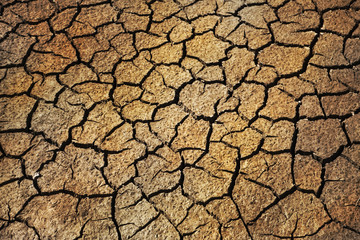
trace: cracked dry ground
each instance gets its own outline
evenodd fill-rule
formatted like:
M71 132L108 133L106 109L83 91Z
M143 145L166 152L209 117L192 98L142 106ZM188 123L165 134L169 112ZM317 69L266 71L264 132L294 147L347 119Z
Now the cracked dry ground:
M353 0L129 0L0 0L0 239L296 239L360 239L360 0Z

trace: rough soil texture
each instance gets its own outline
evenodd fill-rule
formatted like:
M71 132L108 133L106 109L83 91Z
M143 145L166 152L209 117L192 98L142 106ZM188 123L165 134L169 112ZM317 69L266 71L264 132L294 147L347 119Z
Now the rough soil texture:
M290 239L322 240L360 239L360 0L0 0L0 239L251 239L255 240Z

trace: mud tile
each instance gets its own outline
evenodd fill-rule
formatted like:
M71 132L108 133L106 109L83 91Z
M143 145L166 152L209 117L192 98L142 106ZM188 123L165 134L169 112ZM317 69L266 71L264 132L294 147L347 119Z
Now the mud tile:
M272 8L265 4L264 5L260 5L250 6L243 8L238 14L238 16L240 16L242 20L257 28L261 28L266 29L267 27L267 23L276 20L277 18Z
M343 115L349 114L355 111L360 108L360 96L359 94L351 92L343 95L333 96L325 96L321 98L321 102L324 109L325 113L327 116L334 115L342 116Z
M36 38L27 36L25 37L20 36L14 33L10 33L8 37L3 41L0 44L0 48L2 53L0 56L0 66L5 66L13 64L21 64L28 50L33 43L35 43L35 39ZM4 54L4 53L8 53L9 54Z
M152 118L153 113L156 106L155 105L151 105L140 101L141 100L135 100L124 107L121 112L123 118L131 121L142 120L151 120Z
M216 119L216 123L212 124L213 129L212 130L211 141L219 141L226 135L232 133L230 132L240 131L244 130L248 125L248 121L245 120L240 117L238 113L232 112L226 112L222 114Z
M354 70L348 69L338 69L330 70L330 76L333 81L342 83L350 88L354 89L359 92L360 88L360 82L355 80L357 79L357 74L360 73L359 69L358 68L354 68Z
M342 154L349 159L350 159L350 161L356 164L360 164L360 145L356 144L353 145L345 148Z
M8 155L17 156L22 155L27 150L32 147L32 140L34 137L33 135L23 132L16 132L12 133L4 133L0 134L0 142L3 152Z
M291 155L287 153L273 155L264 153L260 153L255 156L251 158L244 160L240 165L240 170L246 180L252 180L270 187L274 190L276 194L280 195L287 191L292 187L291 164Z
M218 16L212 15L208 15L206 16L200 17L191 22L192 27L193 26L195 33L200 34L205 32L211 29L213 29L219 20L220 19Z
M229 44L220 40L216 38L212 32L209 32L202 35L199 35L195 36L195 38L191 40L186 42L186 47L187 55L197 57L207 63L216 62L225 57L225 49L230 46L229 45Z
M34 75L34 79L36 82L32 89L31 90L31 94L44 100L53 102L56 98L56 94L62 89L62 85L59 84L56 78L58 78L56 76L52 76L44 77L44 78L40 75Z
M151 198L151 201L154 202L155 206L159 209L164 212L165 216L167 216L174 225L177 225L186 217L188 208L192 205L192 203L188 198L183 195L182 194L181 189L180 187L175 190L169 193L161 193Z
M323 29L327 30L334 31L341 34L347 35L355 25L355 21L346 10L332 10L334 11L329 11L325 13L324 13L323 17L324 21L323 25Z
M236 165L236 161L238 161L238 153L237 149L231 148L222 143L211 143L209 147L209 152L198 161L195 166L200 166L210 173L210 174L219 178L229 178L228 172L235 172Z
M168 36L174 28L183 22L182 20L177 17L173 16L173 17L165 19L164 21L160 22L154 22L151 24L149 33L155 34L162 37L168 37Z
M79 216L77 215L76 210L77 199L69 195L63 194L55 194L57 195L43 196L39 196L32 199L19 216L21 220L22 219L27 221L30 225L35 227L39 234L41 238L63 238L72 237L74 238L79 235L81 227ZM46 216L53 216L50 218Z
M160 156L151 155L136 164L140 177L135 178L135 181L145 194L149 195L160 190L167 190L173 188L179 182L180 178L180 171L174 171L179 167L181 163L180 156L167 147L164 148L157 151ZM164 154L164 151L169 152Z
M130 62L126 61L122 61L121 63L117 65L114 76L115 76L118 85L119 84L126 82L133 83L137 84L141 82L142 80L148 73L152 67L152 64L148 61L150 60L150 56L149 52L143 52L139 54L139 55L134 61Z
M183 170L184 178L184 182L183 184L184 192L197 201L204 202L214 197L220 197L225 194L226 194L230 185L232 175L228 173L223 174L228 176L217 177L206 171L200 169L194 168L186 168Z
M135 177L135 169L134 162L139 158L145 154L145 148L141 145L137 145L137 147L133 149L129 149L117 154L110 154L107 159L108 163L104 170L104 173L107 178L112 186L118 188L123 184L129 180L130 178Z
M166 18L169 17L179 11L180 11L180 6L175 2L171 0L164 0L166 1L158 2L154 2L151 6L152 10L154 11L153 20L154 21L162 21Z
M297 77L291 77L293 78L280 79L278 83L279 89L283 90L287 93L291 94L293 96L297 99L306 94L311 94L315 93L313 84L312 84L308 82L304 81Z
M280 121L275 123L274 123L267 132L265 132L266 136L262 148L268 151L275 151L290 150L293 140L293 136L295 129L294 125L292 122L286 121Z
M246 78L246 80L250 81L254 81L260 83L267 84L265 85L271 84L276 80L277 76L277 74L275 68L269 67L255 67L251 69L250 69Z
M164 66L166 65L161 65L156 68L156 71L160 73L166 85L166 86L178 89L179 87L185 83L189 82L192 78L191 74L189 71L182 68L176 65Z
M20 67L18 68L11 68L6 71L6 75L2 79L0 83L0 94L9 95L17 94L27 92L33 82L33 78L31 75L27 74L24 68Z
M257 221L255 225L250 227L250 231L254 232L253 237L263 239L264 235L288 236L294 235L295 236L301 236L313 234L325 223L330 220L320 200L311 195L298 192L295 192L284 199L264 213Z
M134 235L134 238L143 239L153 239L151 238L160 239L181 239L179 234L173 225L162 215L159 216L159 217L149 224L146 228L142 229L142 230Z
M19 4L17 4L12 7L12 11L13 11L22 18L26 21L33 22L38 22L42 20L44 20L48 18L53 14L55 10L55 6L49 1L45 0L34 0L36 1L27 2L23 2Z
M322 109L320 105L320 102L317 96L304 96L301 101L301 104L299 108L299 115L302 117L310 117L310 118L314 117L323 116L324 115Z
M238 218L238 214L237 211L236 206L230 197L225 197L222 199L217 199L212 201L208 204L206 205L206 209L218 219L220 223L225 224L234 219Z
M305 237L304 239L308 240L313 239L325 240L326 239L334 239L338 240L343 239L355 239L359 237L359 234L355 233L355 232L343 227L340 223L337 223L333 222L329 224L324 226L318 233L312 236Z
M180 93L180 101L184 106L195 114L199 116L203 116L212 117L215 113L215 105L221 98L225 98L227 95L227 90L226 86L217 83L211 84L204 84L200 81L196 81L190 85L185 86L183 90Z
M32 140L32 144L31 149L22 157L25 161L24 166L25 164L25 168L26 174L31 176L34 178L38 175L38 171L42 164L46 162L51 160L53 158L54 152L57 148L55 145L51 144L42 137L41 136L37 136Z
M276 22L270 25L273 32L275 40L276 41L285 44L294 44L310 46L312 42L316 35L316 32L312 31L302 31L303 29L296 23L290 23L285 25L280 23L281 22Z
M265 89L263 86L255 84L247 83L242 83L240 87L234 91L233 95L239 99L240 101L240 105L237 110L238 112L241 116L245 116L245 118L250 119L254 118L256 114L260 107L264 104L265 96Z
M262 138L261 134L250 128L246 128L246 129L239 132L234 132L224 136L222 140L224 142L240 149L240 153L242 158L248 156L252 154L256 151L260 144L260 142Z
M141 99L147 102L161 104L165 104L163 103L169 102L175 98L175 91L165 85L165 82L161 74L155 71L153 71L147 79L143 82L142 86L144 90L143 95L142 93Z
M352 142L359 141L360 141L360 114L357 114L345 120L345 127L350 139Z
M199 239L203 238L212 239L217 239L220 237L218 231L211 231L211 229L218 229L219 225L213 217L207 213L204 207L198 205L194 205L189 211L188 215L185 219L178 227L179 231L184 234L185 233L193 233L185 239Z
M149 34L144 32L143 32L136 33L135 37L136 39L135 43L138 50L147 49L158 47L168 41L166 40L168 39L161 37L157 37L159 36Z
M275 200L275 197L272 192L268 189L264 188L259 185L244 179L245 176L239 175L236 180L232 195L235 203L239 207L241 215L245 222L247 223L257 216L261 211Z
M295 183L299 188L307 190L311 190L315 192L316 193L319 189L321 185L322 180L321 177L322 168L321 164L310 156L295 155L294 166L294 175Z
M136 50L133 46L133 35L129 34L121 34L111 39L111 45L115 48L117 53L120 55L121 59L127 60L130 59L135 56L136 52Z
M343 7L348 6L350 4L351 0L345 0L333 1L319 0L315 0L314 3L320 11L322 11L330 8Z
M278 10L278 15L281 22L297 23L298 27L303 30L312 29L317 28L320 24L320 14L315 11L311 11L313 8L313 3L310 1L290 1Z
M99 194L104 194L111 193L112 189L106 185L104 178L103 178L99 169L104 165L103 154L97 153L91 149L81 149L70 145L65 148L64 152L59 152L56 157L55 161L48 164L41 170L38 180L39 187L45 192L49 192L63 189L75 192L75 193L84 195Z
M69 129L74 126L80 123L82 119L84 112L81 106L69 106L69 103L65 103L67 108L56 107L52 104L46 103L41 101L38 106L32 117L31 124L31 129L38 132L44 132L45 136L60 145L68 139ZM72 96L68 93L62 94L64 98Z
M192 33L193 29L192 26L190 24L183 21L181 23L174 28L172 30L170 34L169 35L170 40L176 43L184 41L187 39L188 39L194 34Z
M76 21L74 21L71 26L69 26L66 30L67 33L72 37L77 37L89 35L92 35L96 33L96 29L91 26L88 24Z
M314 47L314 56L311 58L310 63L312 63L323 66L347 65L348 65L348 61L345 58L342 51L343 51L343 43L344 39L341 37L337 35L329 33L324 33L320 35L320 36Z
M0 237L4 239L12 239L21 238L32 239L36 240L39 239L37 235L36 234L35 230L29 227L24 223L19 222L15 222L10 224L9 225L4 227L0 232Z
M1 157L0 158L0 183L4 183L5 182L16 178L20 178L22 175L21 163L19 159L14 159L3 156ZM5 208L4 206L1 207Z
M96 81L97 77L95 73L87 66L83 64L77 64L68 68L65 74L63 74L59 75L59 78L60 82L70 87L75 86L73 85L77 84L88 81Z
M345 48L344 55L348 61L352 64L359 61L360 59L359 48L360 50L360 40L355 38L353 39L348 39L345 44Z
M14 220L15 216L22 208L25 203L29 198L37 193L37 192L33 185L33 182L29 180L24 180L17 182L12 182L2 186L0 189L0 193L2 197L0 200L0 205L2 206L0 209L0 215L2 219Z
M203 120L196 120L192 117L189 117L178 127L177 132L178 133L175 139L172 143L172 147L177 150L185 148L195 148L204 149L206 148L207 140L207 136L209 131L210 125L209 123Z
M114 0L113 3L114 7L124 10L126 12L136 13L140 15L149 14L150 14L150 10L148 6L145 1L141 0Z
M240 23L240 19L239 17L231 16L228 16L221 18L215 28L215 36L219 36L225 38L230 35L233 30L234 32L236 28Z
M109 99L109 93L112 87L113 86L109 84L91 83L83 83L85 84L78 85L72 88L76 91L76 92L81 93L88 95L93 102L97 102L104 101Z
M95 106L89 114L85 123L81 126L75 127L72 131L72 135L74 142L85 144L95 144L99 146L105 139L109 135L107 135L111 130L120 125L123 121L118 112L120 110L113 106L111 102L104 102L106 103L101 103Z
M216 2L216 0L210 0L208 1L197 1L193 4L189 5L190 6L185 7L183 11L185 12L186 16L188 19L192 19L196 18L200 16L207 15L209 14L214 13L217 7Z
M150 127L152 131L154 131L157 135L161 139L166 142L170 142L170 140L174 137L176 133L175 126L181 122L187 115L187 113L182 110L182 108L175 104L172 104L166 108L162 108L157 111L154 119L155 121L150 123ZM192 122L194 121L193 119Z
M330 215L342 224L343 224L358 231L359 227L360 212L355 208L358 208L359 190L358 186L360 181L359 176L359 169L350 163L342 157L338 157L336 160L328 164L326 167L325 179L327 180L324 187L322 197L321 199L323 200L327 207Z
M289 95L282 91L281 91L279 87L272 87L268 92L268 98L266 104L266 106L260 111L260 115L270 117L271 119L286 118L294 118L296 114L296 109L297 103L294 99L294 98L289 96Z
M114 104L118 106L123 106L132 101L139 98L143 90L141 88L133 86L126 85L122 85L120 86L115 88L113 96L114 98Z
M238 239L241 240L247 240L251 239L249 235L248 234L243 222L239 219L237 220L231 221L227 223L223 224L222 228L221 229L221 234L224 240Z
M69 27L73 18L77 11L76 9L73 9L69 8L71 9L66 9L63 11L53 16L50 20L50 24L54 30L55 31L59 31L63 30L68 27Z
M78 51L79 51L81 60L88 62L92 59L94 53L98 51L105 50L106 50L106 48L100 45L96 38L92 36L88 36L90 37L86 37L78 38L74 39L73 42Z
M32 98L25 95L21 95L10 98L7 97L0 100L0 130L19 129L26 128L27 124L27 118L31 111L36 101Z
M166 64L175 63L179 62L183 55L183 44L180 43L178 44L167 43L156 49L151 50L151 56L152 56L151 60L158 64Z
M92 27L96 27L104 24L116 20L117 11L109 4L104 4L102 5L97 5L84 8L82 8L80 13L77 15L76 20L82 23L88 24Z
M157 213L153 206L148 202L144 199L134 205L130 206L126 206L125 208L120 208L115 204L115 216L117 221L119 225L119 229L124 239L128 239L132 237L140 228L144 226L152 219L156 217Z
M341 146L347 143L345 134L342 129L339 120L333 119L329 119L325 120L318 120L314 121L300 120L297 124L298 131L296 149L308 152L313 152L317 156L321 158L328 158L335 154Z
M113 239L118 237L117 235L116 226L115 226L113 221L110 218L106 219L98 219L92 220L88 222L87 223L84 228L82 236L83 239L87 239L95 237L96 238L106 238Z
M205 150L200 150L194 149L196 150L189 149L191 150L182 150L181 153L182 158L184 159L185 163L189 164L193 164L203 155L204 151Z
M336 81L336 79L330 79L329 74L328 76L327 71L328 70L315 67L316 66L309 65L305 73L301 74L301 78L302 78L309 81L313 83L320 94L329 92L330 93L336 93L346 91L348 88L340 81Z
M240 82L245 75L251 68L255 67L254 59L255 55L253 52L251 52L244 48L234 48L228 52L227 56L229 59L225 61L224 60L223 66L225 69L225 73L227 78L226 81L230 86L233 86ZM242 64L237 64L240 63Z
M93 66L96 72L98 72L102 73L107 72L107 73L112 72L113 69L115 64L119 61L121 57L115 49L111 48L110 50L105 52L101 52L95 53L92 59L91 65Z
M286 47L275 45L274 44L259 52L258 59L262 64L274 66L278 73L282 75L292 74L301 70L306 57L308 56L310 52L309 49L296 47Z

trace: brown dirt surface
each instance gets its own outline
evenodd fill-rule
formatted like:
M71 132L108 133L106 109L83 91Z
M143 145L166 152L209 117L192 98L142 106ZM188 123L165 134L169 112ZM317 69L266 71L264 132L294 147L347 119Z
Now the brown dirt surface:
M0 239L160 239L268 240L285 239L326 240L360 239L360 0L0 0Z

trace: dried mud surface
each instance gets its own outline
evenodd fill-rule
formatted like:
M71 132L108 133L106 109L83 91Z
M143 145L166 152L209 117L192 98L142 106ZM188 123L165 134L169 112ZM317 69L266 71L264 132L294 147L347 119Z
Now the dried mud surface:
M313 239L360 239L360 0L50 0L0 0L0 239L7 239Z

